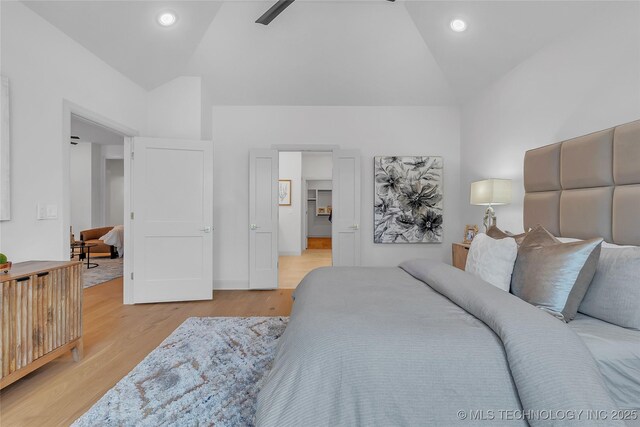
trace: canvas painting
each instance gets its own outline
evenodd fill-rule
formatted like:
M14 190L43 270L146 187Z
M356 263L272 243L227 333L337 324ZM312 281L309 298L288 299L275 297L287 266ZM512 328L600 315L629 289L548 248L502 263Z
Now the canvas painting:
M398 157L374 157L375 190L374 207L374 243L441 243L443 239L443 192L442 183L443 161L441 157L429 156L412 156Z

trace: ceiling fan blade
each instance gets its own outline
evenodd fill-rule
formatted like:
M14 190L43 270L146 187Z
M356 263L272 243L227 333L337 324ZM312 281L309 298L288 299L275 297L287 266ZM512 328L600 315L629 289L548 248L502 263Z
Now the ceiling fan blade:
M274 19L289 6L293 3L294 0L277 0L279 1L275 4L266 12L259 18L254 22L260 24L267 25Z

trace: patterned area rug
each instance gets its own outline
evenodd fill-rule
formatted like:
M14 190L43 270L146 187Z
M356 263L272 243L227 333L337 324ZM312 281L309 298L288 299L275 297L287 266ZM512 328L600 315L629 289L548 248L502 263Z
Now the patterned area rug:
M284 331L289 317L261 317L233 318L208 318L189 318L125 377L110 390L86 413L75 422L72 426L193 426L204 425L227 426L250 426L254 424L256 398L261 379L270 367L278 339Z
M86 288L101 284L119 277L123 276L123 258L110 259L105 257L106 258L91 258L91 262L99 263L98 267L87 269L86 265L86 261L83 261L83 270L84 288Z

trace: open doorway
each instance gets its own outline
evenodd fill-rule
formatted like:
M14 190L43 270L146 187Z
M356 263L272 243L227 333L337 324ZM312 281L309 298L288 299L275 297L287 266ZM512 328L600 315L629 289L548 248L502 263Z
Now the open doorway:
M332 179L333 161L331 152L279 152L279 211L278 244L279 266L278 288L295 288L307 273L317 268L332 265L332 220L333 202Z
M295 208L297 202L300 207L309 202L309 194L303 182L302 154L316 151L331 153L331 205L324 206L325 214L330 209L331 245L330 259L326 258L325 265L340 266L360 266L361 252L360 212L361 208L361 174L359 150L341 149L337 146L319 145L275 145L270 149L250 149L249 157L249 289L274 289L287 286L296 287L305 273L321 265L308 266L297 271L291 280L285 281L283 273L280 285L280 255L301 257L304 250L308 250L308 225L305 233L303 211ZM287 247L280 245L280 216L285 221L290 220L293 224L292 253L287 254ZM291 170L279 166L281 153L290 153L295 167ZM308 181L322 176L311 176L307 168L304 176ZM280 205L289 206L291 210L280 213ZM286 181L291 181L287 191ZM283 165L288 163L283 156ZM306 208L305 215L310 214ZM287 218L285 212L291 213Z
M82 260L84 288L104 283L123 276L124 234L124 165L125 151L124 136L116 131L73 114L70 123L69 155L70 201L70 258Z

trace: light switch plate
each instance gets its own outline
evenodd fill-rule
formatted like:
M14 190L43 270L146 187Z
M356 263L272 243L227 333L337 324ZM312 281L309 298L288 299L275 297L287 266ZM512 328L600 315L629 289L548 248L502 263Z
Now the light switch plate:
M37 204L37 220L46 220L57 219L58 213L57 205L53 204Z
M58 215L57 209L57 205L47 205L46 208L46 215L48 219L57 219Z

